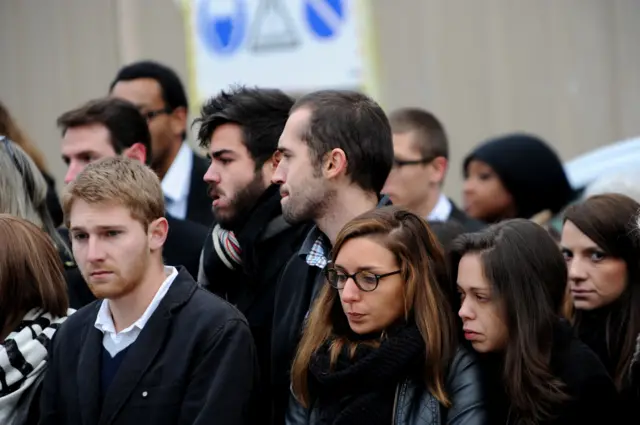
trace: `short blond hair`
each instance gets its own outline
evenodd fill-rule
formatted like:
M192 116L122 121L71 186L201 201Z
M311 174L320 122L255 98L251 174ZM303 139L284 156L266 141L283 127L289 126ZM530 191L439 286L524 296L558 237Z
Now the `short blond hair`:
M155 173L147 166L138 161L123 157L112 157L102 159L88 165L65 189L62 199L65 225L70 227L70 211L75 201L80 199L90 204L99 203L114 203L122 205L130 210L132 217L142 223L146 230L151 222L164 216L165 212L164 203L164 197L159 179Z

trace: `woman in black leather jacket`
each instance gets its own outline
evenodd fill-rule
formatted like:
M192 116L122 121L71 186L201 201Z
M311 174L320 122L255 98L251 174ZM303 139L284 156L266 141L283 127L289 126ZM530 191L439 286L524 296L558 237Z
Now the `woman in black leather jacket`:
M556 243L542 227L528 220L517 219L504 221L478 233L462 235L452 243L450 258L460 297L458 305L464 336L480 355L490 424L552 424L573 425L618 423L619 398L612 380L595 354L573 334L569 323L558 316L565 294L567 270L562 254Z
M394 207L386 207L368 212L348 223L338 236L332 255L332 260L325 269L327 283L311 311L292 369L292 396L286 419L288 425L310 424L355 425L486 424L481 391L479 387L479 371L471 354L456 347L455 322L443 285L446 281L446 265L443 253L424 220L413 214Z

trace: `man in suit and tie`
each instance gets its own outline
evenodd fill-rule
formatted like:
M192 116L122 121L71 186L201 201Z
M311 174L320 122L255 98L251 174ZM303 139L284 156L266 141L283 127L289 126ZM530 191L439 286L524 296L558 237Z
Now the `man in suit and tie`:
M71 233L73 254L85 279L98 300L76 312L56 334L51 350L41 396L41 425L78 424L153 425L196 424L249 425L257 422L251 416L257 372L255 349L247 322L239 311L223 300L201 288L185 270L163 265L162 248L167 237L168 223L164 216L164 200L159 180L152 170L140 162L123 157L101 159L89 165L67 186L63 198L64 221Z
M120 70L110 86L110 95L130 101L138 107L147 121L151 135L152 146L151 167L161 179L167 212L174 217L194 221L209 227L213 220L211 202L207 194L207 185L202 179L209 166L208 161L194 152L186 142L188 111L188 102L183 85L176 73L165 65L151 61L141 61L127 65Z
M389 119L393 134L394 156L394 164L382 192L390 197L394 205L402 206L430 221L442 222L455 221L462 225L467 232L477 231L484 227L483 223L470 218L441 192L448 166L449 147L446 132L439 120L430 112L416 108L402 108L390 114Z
M79 107L64 113L59 118L57 123L62 133L62 158L68 167L65 177L65 184L69 184L90 163L104 157L125 156L148 164L152 151L149 131L145 120L136 107L128 101L114 98L104 98L90 101ZM197 223L178 219L166 214L169 225L168 237L163 250L166 263L173 266L184 266L193 277L197 276L201 249L208 232L206 227ZM69 291L70 301L73 308L79 308L92 301L94 297L80 278L78 284L70 284ZM69 237L66 229L61 229L62 236Z

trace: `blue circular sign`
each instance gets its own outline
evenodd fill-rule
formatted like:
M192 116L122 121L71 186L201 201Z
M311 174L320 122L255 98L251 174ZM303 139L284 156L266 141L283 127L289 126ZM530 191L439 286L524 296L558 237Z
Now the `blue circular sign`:
M216 12L216 5L221 0L200 0L197 7L197 32L208 50L219 55L231 55L236 52L244 40L247 26L247 8L245 0L233 0L234 8L233 13L227 12Z
M345 14L345 0L305 0L305 20L314 34L318 37L324 39L329 39L335 36L338 32L344 20Z

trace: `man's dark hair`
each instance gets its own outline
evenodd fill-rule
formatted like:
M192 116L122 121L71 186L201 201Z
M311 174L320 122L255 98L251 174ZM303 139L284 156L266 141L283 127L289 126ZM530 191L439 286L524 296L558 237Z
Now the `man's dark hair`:
M194 125L199 123L198 139L201 147L208 148L213 134L217 127L226 123L235 123L242 128L244 143L256 164L256 168L260 168L275 152L294 100L280 90L274 89L248 88L243 86L236 86L227 91L222 91L216 96L207 101L201 109L201 116L194 121Z
M431 113L425 110L418 108L402 108L391 113L389 117L391 127L393 133L405 133L414 131L416 135L417 146L423 158L430 158L443 157L448 159L449 153L448 140L445 129L439 120Z
M147 60L132 63L121 68L110 86L110 91L112 91L114 86L120 81L128 81L146 78L155 80L160 85L163 99L167 107L173 110L179 107L184 107L188 112L188 103L186 93L183 84L175 71L168 67L157 62Z
M137 143L143 144L146 149L147 165L151 159L151 139L147 123L136 106L125 100L114 98L102 98L90 101L80 107L64 113L57 120L57 124L64 135L68 129L97 124L104 125L108 129L113 148L118 155L126 149Z
M316 164L320 164L326 154L332 150L338 148L344 151L348 160L347 173L355 184L359 185L364 190L380 193L392 167L393 159L393 148L391 131L388 119L381 107L366 95L352 91L324 90L311 93L301 97L292 108L292 112L302 108L309 108L312 112L308 128L303 137L308 144Z

